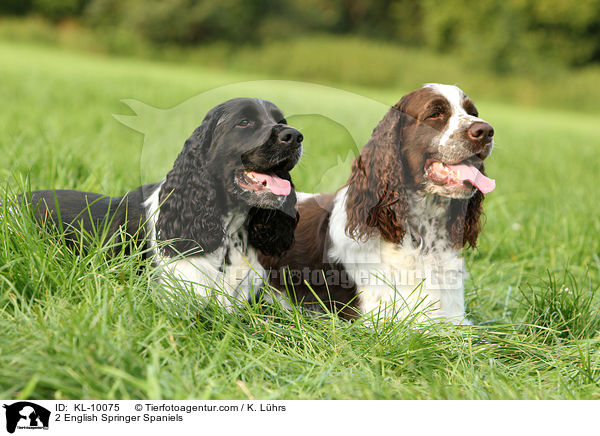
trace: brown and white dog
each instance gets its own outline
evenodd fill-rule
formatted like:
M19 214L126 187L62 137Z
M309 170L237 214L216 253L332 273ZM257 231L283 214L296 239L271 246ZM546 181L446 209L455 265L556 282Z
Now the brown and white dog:
M480 219L484 195L495 188L495 182L485 176L483 162L492 151L494 130L491 125L481 119L473 102L458 87L438 84L427 84L405 96L387 112L354 162L348 183L334 194L298 194L299 223L295 231L295 243L281 256L261 256L262 265L271 269L270 284L289 295L293 302L314 308L318 301L314 294L332 310L349 319L370 312L380 319L407 316L415 311L428 318L446 319L456 323L469 323L465 316L464 299L464 281L466 273L461 253L463 246L475 247L481 227Z

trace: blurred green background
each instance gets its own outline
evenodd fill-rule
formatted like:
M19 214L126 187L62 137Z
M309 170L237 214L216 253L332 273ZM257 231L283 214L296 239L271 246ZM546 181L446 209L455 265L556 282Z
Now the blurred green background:
M195 0L3 0L0 4L0 38L37 41L104 53L173 60L215 69L258 74L262 78L293 79L329 84L412 89L429 80L452 83L465 82L473 95L530 105L548 105L593 111L598 111L600 68L600 0L495 0L476 2L423 0L261 0L255 1L233 0L214 1Z

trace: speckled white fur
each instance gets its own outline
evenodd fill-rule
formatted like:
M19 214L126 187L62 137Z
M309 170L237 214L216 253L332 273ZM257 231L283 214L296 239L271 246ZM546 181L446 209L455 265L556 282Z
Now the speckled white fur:
M329 234L332 243L328 254L330 259L341 262L356 284L360 309L362 313L370 313L383 320L395 315L405 317L416 311L420 311L419 318L446 319L456 323L470 323L465 317L464 304L464 290L465 266L458 249L453 248L444 226L439 225L446 212L446 208L438 204L433 196L413 196L410 200L409 210L413 216L417 216L422 227L418 233L425 236L415 243L410 232L410 226L401 244L389 243L376 234L365 241L357 241L347 235L345 230L346 218L346 187L337 193L330 219Z
M247 231L243 228L244 216L228 216L224 218L224 227L226 231L226 238L223 244L213 252L205 255L186 256L171 258L163 255L157 245L156 234L156 225L159 213L159 194L162 181L144 204L146 210L150 232L149 239L150 246L154 251L154 259L159 269L159 281L168 288L188 289L202 297L213 297L225 307L230 307L241 301L247 301L257 294L265 281L265 270L259 263L256 250L247 244ZM229 266L224 260L228 252Z

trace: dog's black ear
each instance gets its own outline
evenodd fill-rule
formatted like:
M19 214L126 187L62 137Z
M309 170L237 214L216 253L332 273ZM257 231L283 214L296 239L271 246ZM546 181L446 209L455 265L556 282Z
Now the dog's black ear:
M270 256L280 256L291 247L294 240L294 232L298 222L299 217L296 207L296 194L292 183L292 190L281 207L278 209L264 209L253 207L249 211L246 223L249 243L264 254ZM290 175L281 175L281 177L290 180Z
M173 256L184 253L189 254L210 253L222 244L224 233L222 219L224 212L216 188L214 180L208 170L207 152L213 140L214 130L221 115L221 108L218 106L207 114L203 122L186 141L182 151L176 159L173 169L168 173L159 193L160 210L157 223L157 240L172 240L164 249L166 255Z

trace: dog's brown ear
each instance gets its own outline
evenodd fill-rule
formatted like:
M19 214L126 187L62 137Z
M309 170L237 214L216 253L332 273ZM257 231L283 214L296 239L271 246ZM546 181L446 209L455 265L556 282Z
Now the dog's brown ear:
M346 211L347 215L346 228L347 234L357 240L366 239L377 230L385 240L396 243L401 242L405 232L404 222L408 211L408 205L403 174L404 170L399 159L401 147L401 130L404 117L402 101L389 110L382 120L376 127L370 139L352 165L351 175L348 180L348 189L346 199Z
M482 216L484 195L478 189L471 198L466 200L456 199L451 200L449 218L448 217L447 227L451 240L458 249L467 246L472 248L476 247L478 237L482 227ZM483 167L481 171L484 175Z

